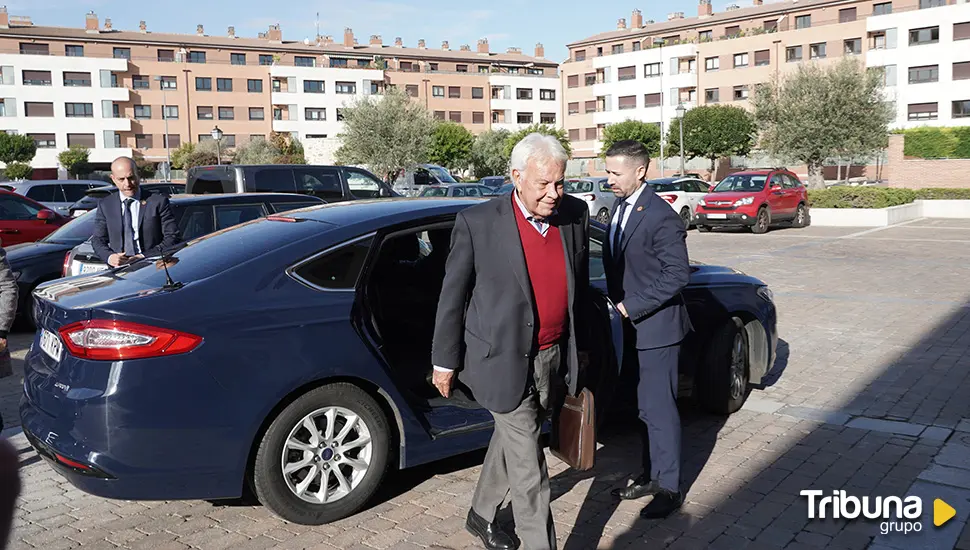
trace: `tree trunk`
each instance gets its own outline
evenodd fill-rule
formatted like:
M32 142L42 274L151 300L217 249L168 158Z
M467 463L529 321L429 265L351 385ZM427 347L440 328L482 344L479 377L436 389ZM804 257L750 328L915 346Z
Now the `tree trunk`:
M841 157L838 161L837 170L837 181L840 182L842 181L842 160Z
M822 161L811 161L807 163L808 173L808 189L825 189L824 177L822 171Z

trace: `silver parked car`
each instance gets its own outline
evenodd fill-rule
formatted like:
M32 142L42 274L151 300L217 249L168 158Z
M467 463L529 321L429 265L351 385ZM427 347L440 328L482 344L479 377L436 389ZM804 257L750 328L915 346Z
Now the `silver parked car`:
M591 218L603 223L608 223L611 210L616 198L609 185L606 177L586 177L588 178L568 179L564 182L564 192L587 202Z
M36 180L34 181L10 182L6 183L16 193L36 201L64 216L69 216L69 207L79 200L85 197L87 191L96 187L103 187L108 183L98 180Z

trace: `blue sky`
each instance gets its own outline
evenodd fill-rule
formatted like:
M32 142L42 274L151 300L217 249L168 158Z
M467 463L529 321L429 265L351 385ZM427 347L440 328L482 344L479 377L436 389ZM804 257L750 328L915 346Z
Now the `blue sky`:
M254 37L273 23L281 24L284 40L300 40L314 37L316 12L320 12L320 31L342 41L344 27L352 27L359 43L366 43L372 33L381 35L385 44L391 44L399 35L407 46L415 46L419 38L426 39L429 47L438 48L443 40L448 40L453 50L466 43L474 49L479 38L488 37L492 51L505 51L506 47L517 46L530 55L536 42L544 43L547 58L559 62L567 56L566 44L593 34L614 29L618 18L625 17L629 23L632 10L639 7L646 19L665 20L668 12L683 11L687 16L696 15L697 0L672 0L639 4L621 0L565 3L529 0L492 0L474 3L437 0L366 0L329 2L306 0L167 0L148 2L125 0L5 0L10 15L30 15L35 25L83 27L85 13L93 9L103 22L107 16L115 29L137 30L139 20L147 20L148 30L194 34L197 24L203 24L208 35L225 35L228 26L235 26L237 36ZM730 0L715 0L715 11L721 11Z

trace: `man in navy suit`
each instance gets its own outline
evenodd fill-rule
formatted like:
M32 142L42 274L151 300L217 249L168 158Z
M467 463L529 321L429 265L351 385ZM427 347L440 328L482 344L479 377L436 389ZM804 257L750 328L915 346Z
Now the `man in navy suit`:
M681 426L676 404L680 343L692 328L681 292L688 282L690 272L684 224L678 214L645 183L649 154L640 142L627 140L615 143L606 152L607 179L617 199L611 218L604 255L609 294L619 311L632 325L637 353L639 379L637 388L639 417L644 424L642 458L643 472L630 486L612 491L614 495L623 499L637 499L650 495L654 497L640 513L643 518L662 518L677 510L683 502L680 486Z
M95 253L113 268L147 256L159 254L179 241L178 226L170 207L168 197L162 194L142 195L135 162L130 157L120 157L111 164L111 179L120 192L110 194L99 202L92 243Z

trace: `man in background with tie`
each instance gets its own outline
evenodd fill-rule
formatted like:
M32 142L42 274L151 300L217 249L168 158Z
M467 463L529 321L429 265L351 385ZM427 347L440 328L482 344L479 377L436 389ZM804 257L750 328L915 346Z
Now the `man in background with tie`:
M99 203L92 242L95 253L110 266L117 267L144 257L160 254L177 243L179 239L178 226L170 207L168 197L162 194L142 195L135 161L128 157L120 157L111 164L111 178L118 191L107 196Z
M630 486L614 490L613 495L629 500L654 496L639 515L648 519L666 517L681 506L680 476L681 426L677 409L678 369L681 342L692 328L681 292L689 281L690 269L686 244L686 231L679 215L644 182L650 158L646 148L638 141L626 140L615 143L606 151L606 168L609 183L618 200L611 219L604 261L610 298L628 323L627 333L635 332L636 361L639 378L637 388L639 417L646 427L642 432L642 473Z

